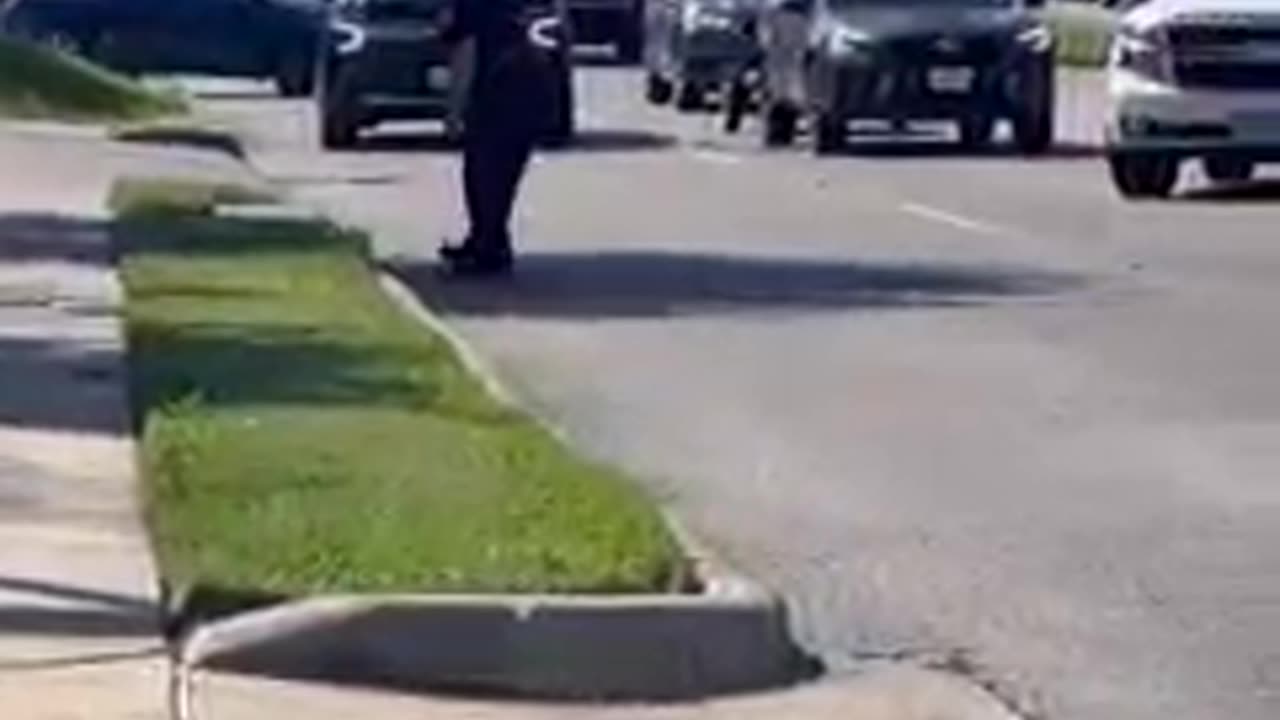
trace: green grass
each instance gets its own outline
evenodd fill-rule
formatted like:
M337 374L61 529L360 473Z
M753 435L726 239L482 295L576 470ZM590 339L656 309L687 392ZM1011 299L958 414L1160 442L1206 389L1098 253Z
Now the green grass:
M170 586L208 593L275 597L330 592L613 592L662 590L679 581L682 571L678 549L654 506L619 473L576 457L529 418L492 400L446 346L386 299L365 259L363 239L325 224L234 219L174 212L188 191L179 189L163 213L155 213L157 186L139 192L126 182L114 196L121 235L133 398L140 434L148 520L163 575Z
M1090 68L1100 68L1105 65L1109 48L1112 30L1112 16L1108 11L1088 6L1056 6L1049 11L1048 18L1057 39L1058 61L1065 66Z
M141 85L88 62L47 48L0 36L0 115L28 119L51 119L69 121L110 121L135 120L185 112L185 105L178 97L151 91Z

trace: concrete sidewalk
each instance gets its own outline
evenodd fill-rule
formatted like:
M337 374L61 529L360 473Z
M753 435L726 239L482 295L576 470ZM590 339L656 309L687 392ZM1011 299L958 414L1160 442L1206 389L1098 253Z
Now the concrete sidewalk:
M126 407L122 333L117 313L118 298L104 204L112 179L121 174L230 176L242 171L228 160L180 150L124 147L84 133L0 125L0 708L5 718L32 720L87 718L118 720L167 717L167 653L158 632L154 575L137 505L131 441Z
M887 665L858 676L765 694L659 706L604 706L585 704L527 703L424 697L214 674L199 676L191 685L190 720L274 720L288 716L314 720L348 720L355 717L370 720L453 720L1019 720L993 697L959 677L909 667Z

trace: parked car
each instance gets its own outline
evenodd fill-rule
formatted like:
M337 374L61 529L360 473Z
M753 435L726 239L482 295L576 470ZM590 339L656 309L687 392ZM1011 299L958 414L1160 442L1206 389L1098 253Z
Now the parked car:
M643 51L643 31L645 6L646 0L567 0L575 41L595 45L607 44L615 47L619 59L627 63L640 62Z
M56 45L128 74L171 73L272 78L284 96L301 96L310 92L318 43L325 16L323 0L27 0L17 0L6 17L7 31L36 41Z
M710 94L721 92L752 62L759 51L756 33L759 0L649 0L646 12L645 46L646 96L653 104L665 104L674 100L679 109L688 111L703 109Z
M387 121L414 120L444 120L451 135L461 129L452 125L459 122L466 73L442 37L450 21L450 0L341 0L335 4L325 31L316 97L322 145L333 150L357 145L361 131ZM529 27L536 45L548 52L556 73L554 108L547 122L545 142L559 146L572 141L575 131L571 34L565 0L546 0L533 6Z
M1247 0L1152 0L1127 4L1110 55L1108 73L1110 109L1107 127L1107 152L1112 176L1119 193L1129 197L1168 197L1175 189L1184 160L1199 158L1209 179L1222 183L1249 180L1259 162L1280 162L1280 6Z
M974 149L990 144L998 121L1010 120L1016 144L1024 153L1042 153L1050 147L1054 132L1054 36L1036 12L1042 0L772 0L761 16L760 29L764 56L761 110L766 144L781 145L792 143L801 119L809 120L817 153L835 152L846 145L849 122L856 120L885 120L900 126L915 120L955 120L963 144Z

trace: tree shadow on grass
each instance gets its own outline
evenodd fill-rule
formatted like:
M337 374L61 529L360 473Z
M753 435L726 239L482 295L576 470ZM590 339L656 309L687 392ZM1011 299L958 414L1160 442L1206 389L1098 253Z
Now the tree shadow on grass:
M205 284L193 270L171 284L158 277L131 287L131 297L143 304L129 326L132 399L138 429L147 412L189 401L208 406L278 405L361 406L423 411L461 421L490 424L507 420L509 414L477 402L466 377L443 343L431 343L412 326L396 327L393 315L368 311L336 318L324 303L361 302L359 289L342 290L349 293L301 303L283 290L236 284L233 269L226 276ZM365 238L319 222L206 217L149 218L120 225L121 241L141 258L243 258L246 263L270 253L326 253L336 262L365 263ZM198 301L198 315L169 309L169 301L184 302Z
M196 398L203 405L365 405L428 409L440 404L447 380L425 373L410 373L405 369L432 363L425 355L425 346L391 345L358 338L343 338L332 332L298 325L185 323L178 325L140 324L132 329L134 402L143 409L153 409Z
M392 261L390 268L433 305L459 315L502 315L564 318L673 317L705 314L866 309L971 307L1015 299L1047 298L1081 288L1087 281L1080 276L1021 267L927 263L869 263L835 260L759 257L652 251L600 253L541 253L522 259L514 278L476 283L444 276L434 264Z

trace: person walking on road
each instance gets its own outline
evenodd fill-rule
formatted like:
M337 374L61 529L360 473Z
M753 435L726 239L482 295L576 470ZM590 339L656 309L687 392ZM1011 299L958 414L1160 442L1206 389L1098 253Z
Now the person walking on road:
M470 229L463 243L441 247L440 254L448 270L465 275L493 275L509 272L513 263L512 239L509 226L519 187L538 139L550 115L552 74L546 56L535 46L529 30L531 0L454 0L454 16L446 38L457 47L469 42L474 58L463 120L463 184Z

